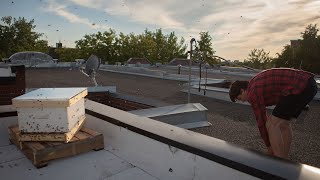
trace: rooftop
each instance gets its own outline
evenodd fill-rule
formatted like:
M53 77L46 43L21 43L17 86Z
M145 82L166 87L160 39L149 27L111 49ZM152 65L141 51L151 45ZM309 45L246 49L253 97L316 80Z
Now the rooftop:
M85 126L95 130L103 134L105 146L104 150L90 152L70 157L52 161L45 167L39 169L35 168L29 160L13 145L8 140L7 126L17 123L17 116L1 117L0 136L0 171L2 176L6 179L101 179L208 179L214 176L219 177L219 179L254 179L258 178L269 179L273 178L278 179L308 179L318 178L320 174L319 170L310 166L293 163L289 161L268 156L230 144L224 141L187 130L170 125L147 118L142 117L88 100L85 101L86 110L86 118ZM10 109L6 108L1 107L1 115Z
M15 109L9 106L0 106L0 172L5 178L20 179L41 179L45 178L52 179L80 178L91 179L136 179L174 179L210 179L213 175L223 179L252 179L259 178L268 179L272 178L299 179L318 178L320 173L318 168L298 163L307 160L309 164L317 164L319 155L317 149L318 145L317 126L317 109L320 108L318 102L312 102L312 110L301 119L293 123L295 141L289 161L268 156L263 153L263 147L258 135L256 125L250 114L250 107L238 104L234 104L193 95L190 100L200 102L208 111L208 118L212 126L203 128L198 128L191 131L167 124L88 100L85 102L86 112L86 126L104 134L105 150L95 151L67 158L51 161L49 165L40 169L33 167L30 161L8 141L7 126L18 123ZM96 79L103 85L117 85L117 92L133 96L150 98L172 104L184 103L187 95L181 91L182 82L105 72L100 71ZM82 87L90 83L85 77L81 76L79 71L52 69L26 69L27 88L46 87ZM49 81L40 81L34 77L52 79ZM306 115L308 116L308 123L302 123ZM234 113L230 113L231 108ZM308 138L308 143L304 140Z

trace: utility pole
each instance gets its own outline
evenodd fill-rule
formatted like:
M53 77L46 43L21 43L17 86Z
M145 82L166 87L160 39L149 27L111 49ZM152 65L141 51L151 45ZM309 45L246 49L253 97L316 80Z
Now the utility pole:
M190 103L190 99L191 83L191 73L192 57L192 53L193 49L192 51L193 42L195 42L195 38L192 38L190 41L190 49L189 64L189 74L188 89L188 103Z

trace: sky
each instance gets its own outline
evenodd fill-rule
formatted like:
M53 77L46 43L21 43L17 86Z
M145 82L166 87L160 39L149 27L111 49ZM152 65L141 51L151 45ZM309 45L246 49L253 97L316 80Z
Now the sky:
M17 17L24 17L28 20L34 19L36 26L35 31L44 33L43 39L48 40L49 45L53 46L60 41L66 47L75 47L75 41L81 39L87 34L91 34L104 31L110 28L115 30L117 34L121 32L128 34L132 32L136 34L141 34L146 28L151 31L161 28L165 34L173 32L179 37L184 37L188 46L191 38L199 39L199 33L208 31L212 39L213 48L216 52L215 54L230 60L245 60L253 48L263 49L273 57L282 51L283 47L292 40L301 38L301 34L309 24L317 24L320 28L320 0L0 0L0 17L8 16Z

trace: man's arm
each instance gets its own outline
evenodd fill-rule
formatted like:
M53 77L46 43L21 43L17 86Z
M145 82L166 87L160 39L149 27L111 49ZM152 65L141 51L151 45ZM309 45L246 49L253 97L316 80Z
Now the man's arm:
M259 130L261 136L264 141L265 145L268 147L270 147L270 143L268 133L266 127L267 116L266 111L266 106L265 108L263 97L257 94L255 94L254 97L252 95L248 100L251 105L255 115Z

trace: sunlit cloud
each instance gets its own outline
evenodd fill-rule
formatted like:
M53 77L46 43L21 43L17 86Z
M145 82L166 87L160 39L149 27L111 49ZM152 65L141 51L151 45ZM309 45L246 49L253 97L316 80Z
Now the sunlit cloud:
M204 17L202 21L214 23L220 23L222 24L211 34L218 39L215 43L218 52L234 59L245 58L253 48L262 48L274 55L275 53L280 52L284 45L289 43L291 39L296 39L300 38L300 34L308 24L320 22L319 16L317 12L304 8L310 6L308 3L291 4L287 2L282 2L280 3L272 3L274 4L267 3L259 5L253 5L250 7L255 7L253 12L251 8L241 9L230 9L232 10L225 9L224 12L214 13ZM309 1L305 2L313 3L311 7L317 6L318 9L320 4ZM240 21L237 15L241 15ZM215 21L211 19L219 19ZM223 20L226 23L221 23ZM230 14L227 17L226 14Z
M174 19L175 11L169 11L166 9L168 2L170 5L170 1L130 1L124 0L126 1L111 0L107 1L97 0L69 0L78 5L96 9L99 9L104 11L110 15L115 16L125 17L128 21L135 22L147 25L154 25L160 27L164 29L180 29L183 27L183 23L178 21Z
M208 31L213 39L213 47L218 55L231 59L245 59L251 50L255 48L262 48L274 55L282 50L283 46L287 44L293 39L297 39L301 37L301 33L307 25L320 23L320 1L316 0L294 0L280 1L258 0L230 0L216 1L202 0L198 1L190 0L178 0L174 1L170 0L157 1L143 0L69 0L69 2L82 7L94 9L101 12L105 12L110 18L116 17L120 21L133 23L137 26L141 27L141 31L136 33L142 33L146 27L161 28L166 31L175 31L176 34L185 38L187 43L191 37L199 38L200 31ZM87 17L80 17L68 11L66 7L52 3L51 2L49 10L73 23L82 23L94 28L108 29L108 26L96 24L94 27ZM125 29L116 29L117 32L121 32ZM126 30L131 28L128 26Z
M60 5L58 4L54 1L49 1L46 7L43 8L44 11L50 12L62 17L66 19L71 23L77 23L86 25L93 29L102 29L106 30L110 28L109 26L102 24L98 24L94 22L92 22L87 18L83 18L68 11L66 5Z

